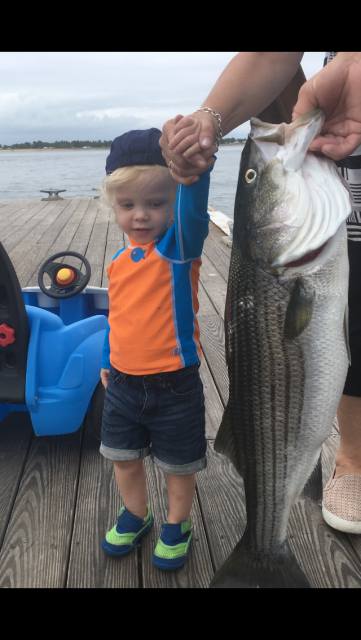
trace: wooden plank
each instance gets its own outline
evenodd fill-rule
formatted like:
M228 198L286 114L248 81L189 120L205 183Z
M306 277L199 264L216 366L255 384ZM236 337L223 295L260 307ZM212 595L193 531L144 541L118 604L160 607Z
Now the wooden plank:
M215 439L223 414L223 406L206 360L205 360L204 356L202 362L200 369L200 376L204 387L205 401L206 425L206 439Z
M319 588L361 588L361 563L349 541L349 536L329 527L323 519L320 505L307 499L297 501L291 512L288 528L288 537L290 546L298 561L305 571L312 585Z
M228 282L230 260L229 256L224 253L220 248L212 239L213 238L207 237L205 241L204 248L204 253L209 259L216 267L219 272L226 282Z
M37 276L39 268L44 261L53 254L57 252L53 247L67 223L72 217L74 213L82 201L77 199L72 199L61 213L61 215L57 215L53 223L46 227L42 234L43 225L40 225L34 229L32 233L28 235L28 240L32 242L31 255L36 259L36 248L39 247L38 261L36 260L36 268L31 271L30 266L34 264L33 260L27 265L26 274L22 265L19 266L19 272L22 271L21 281L23 286L31 286L30 281L36 280L35 287L38 283ZM50 279L46 274L44 280L45 285L50 284ZM16 264L15 250L10 256ZM48 248L51 245L51 250L45 250L44 256L44 248ZM60 247L63 249L64 245L62 241ZM27 272L27 279L26 284L24 281L26 277ZM28 262L28 255L25 260ZM38 239L34 241L37 235ZM65 237L63 233L62 239ZM48 217L47 222L50 222Z
M217 312L201 282L198 282L198 292L199 310L197 315L217 315Z
M218 315L214 316L199 316L198 320L200 327L200 339L202 350L211 371L224 406L228 401L229 388L228 371L225 358L225 350L224 323L222 318Z
M137 549L121 558L112 557L101 550L101 542L107 532L113 527L117 520L119 510L123 504L115 480L112 461L105 458L99 453L99 441L92 436L89 419L85 420L85 435L82 455L79 485L67 581L66 586L70 588L134 588L139 586L138 576Z
M231 248L226 245L222 240L222 237L226 235L221 229L214 224L215 223L210 222L209 225L209 233L208 237L210 237L226 255L230 258L231 256Z
M194 539L191 545L188 559L183 567L175 571L161 571L152 565L151 558L160 534L162 523L167 522L168 502L165 474L147 457L145 461L149 499L149 503L155 520L154 526L150 532L140 540L141 548L143 588L207 588L213 575L213 570L198 500L196 495L192 507L190 516L194 524ZM203 471L197 474L197 478L202 475Z
M30 201L25 206L18 208L15 212L11 212L4 216L2 212L0 214L0 234L2 239L4 239L13 233L20 226L24 226L39 210L43 209L46 205L44 202Z
M70 435L39 437L33 439L0 555L0 587L31 588L58 588L64 586L65 582L73 520L79 466L81 430Z
M2 225L5 220L8 220L7 224L10 222L11 225L12 215L14 215L21 209L23 210L28 208L34 201L28 200L23 201L10 201L1 209L0 216L0 224Z
M246 514L243 482L236 470L226 457L214 452L214 443L211 439L208 443L207 456L207 468L197 476L197 492L202 511L213 563L216 571L230 554L241 537L246 525Z
M87 209L86 214L79 225L77 230L69 247L69 250L81 253L81 254L85 255L99 207L99 201L94 199L90 201Z
M214 265L204 253L202 255L202 265L200 269L200 280L217 311L222 318L224 317L224 313L227 290L227 284Z
M53 222L63 211L69 202L64 205L64 201L57 204L54 202L48 205L37 214L33 216L29 224L22 228L20 228L5 240L4 245L15 267L19 264L26 253L29 247L34 245Z
M38 272L38 268L44 261L45 256L48 250L48 245L35 244L35 245L29 247L21 263L16 266L16 271L19 281L21 289L25 287L29 284L29 275Z
M90 197L89 199L78 200L78 205L71 217L67 222L55 241L48 249L41 262L43 262L53 255L62 251L67 251L85 215L91 201ZM39 264L30 278L26 286L38 286L38 272L41 265ZM47 281L48 276L45 273L44 281L46 285L50 284L50 277ZM64 260L68 260L68 258L64 258Z
M106 244L107 238L108 224L110 211L99 209L95 221L87 249L86 254L85 254L91 265L92 274L89 283L90 286L95 286L100 287L102 282Z
M0 550L2 544L22 474L24 465L27 457L31 440L33 436L33 430L30 418L28 412L12 412L1 421L0 426Z
M36 243L42 244L46 244L50 247L56 240L68 221L70 220L77 208L82 202L82 200L72 199L67 206L62 212L38 239Z
M288 528L288 533L290 545L298 560L308 576L312 585L319 588L330 587L361 587L361 564L346 535L331 529L323 520L320 506L309 500L299 500L292 509ZM217 570L233 550L243 533L246 523L245 501L243 483L233 466L225 457L215 453L212 441L208 441L208 467L198 478L197 489L214 565Z

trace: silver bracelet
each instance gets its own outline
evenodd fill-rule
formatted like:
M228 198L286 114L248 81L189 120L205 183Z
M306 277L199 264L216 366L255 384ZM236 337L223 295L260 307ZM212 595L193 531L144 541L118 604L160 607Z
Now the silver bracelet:
M212 114L216 119L218 123L218 129L217 133L215 137L215 141L216 151L218 151L220 141L222 138L223 132L221 126L221 119L220 115L210 108L206 107L202 108L198 108L196 112L208 112Z

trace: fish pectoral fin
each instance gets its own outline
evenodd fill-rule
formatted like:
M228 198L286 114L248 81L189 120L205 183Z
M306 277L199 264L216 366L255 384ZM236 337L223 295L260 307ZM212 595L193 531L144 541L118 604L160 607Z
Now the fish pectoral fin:
M307 285L307 282L301 278L298 278L294 288L287 308L284 327L284 339L287 341L292 341L303 333L303 332L308 326L311 320L315 296L315 291Z
M307 481L300 496L302 498L308 498L318 503L322 501L323 488L322 485L322 476L321 453L318 460L318 461Z
M349 309L348 304L346 304L344 318L344 333L345 341L348 357L349 366L351 366L351 355L349 341Z
M231 407L229 401L224 412L221 424L218 431L214 444L214 450L217 452L227 456L241 476L243 475L242 466L236 452L233 434L231 415Z

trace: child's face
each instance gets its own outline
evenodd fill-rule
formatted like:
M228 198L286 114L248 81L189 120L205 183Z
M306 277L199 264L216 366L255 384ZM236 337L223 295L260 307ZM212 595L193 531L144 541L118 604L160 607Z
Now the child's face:
M140 244L147 244L159 236L163 235L167 230L169 222L174 214L174 207L176 195L174 190L161 176L145 181L140 177L114 189L116 220L122 230Z

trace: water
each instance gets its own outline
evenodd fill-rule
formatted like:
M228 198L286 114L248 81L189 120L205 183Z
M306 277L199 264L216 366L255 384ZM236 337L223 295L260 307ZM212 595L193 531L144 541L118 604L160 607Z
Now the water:
M105 173L105 164L106 158L109 153L109 149L94 149L90 150L65 150L0 152L0 201L9 200L15 200L40 199L48 194L42 194L39 190L54 188L67 190L59 195L66 198L77 197L92 197L96 194L92 189L97 188ZM221 146L217 154L217 161L211 175L211 182L209 198L209 204L216 210L220 211L232 219L240 158L244 145Z

